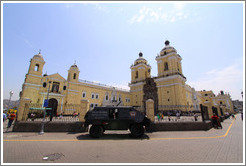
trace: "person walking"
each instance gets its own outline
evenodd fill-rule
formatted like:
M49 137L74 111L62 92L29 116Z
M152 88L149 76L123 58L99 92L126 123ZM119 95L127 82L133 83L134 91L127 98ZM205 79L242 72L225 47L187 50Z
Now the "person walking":
M16 117L15 113L13 112L12 111L8 118L9 119L7 128L6 132L8 132L8 131Z
M159 122L160 120L160 114L158 112L157 116Z

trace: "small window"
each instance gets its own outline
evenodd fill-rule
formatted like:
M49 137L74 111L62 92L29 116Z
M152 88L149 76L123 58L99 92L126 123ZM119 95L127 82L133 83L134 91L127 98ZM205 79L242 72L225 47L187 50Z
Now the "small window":
M58 82L53 82L52 88L51 92L58 93L59 91L59 87L60 83Z
M90 104L90 107L93 108L94 106L94 104Z
M167 100L170 101L170 99Z
M164 71L167 71L168 69L168 63L166 61L164 64Z
M82 92L82 97L85 98L86 96L86 92Z
M205 96L208 96L208 94L205 94Z
M169 91L166 92L169 93Z
M63 90L66 90L66 86L63 86Z
M136 71L136 74L135 78L138 78L138 71Z
M76 73L74 73L73 78L74 79L76 79Z
M222 101L220 101L220 104L222 104Z
M36 64L35 67L35 71L39 71L39 64Z
M92 92L91 98L94 99L95 98L95 94L93 93Z
M128 98L126 98L126 102L129 103L130 101L130 99Z
M100 98L99 97L98 93L97 95L96 93L96 99Z

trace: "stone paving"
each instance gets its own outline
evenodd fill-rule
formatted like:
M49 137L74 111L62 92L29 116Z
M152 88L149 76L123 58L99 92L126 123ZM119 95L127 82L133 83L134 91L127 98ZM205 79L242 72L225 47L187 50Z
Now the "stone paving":
M239 116L236 120L228 119L222 123L224 129L212 129L208 131L188 131L158 132L146 133L144 137L140 139L134 139L129 136L129 131L106 131L105 135L100 139L93 139L86 133L46 133L42 135L38 133L17 133L15 132L3 133L3 163L74 163L86 164L87 163L113 163L117 164L130 163L155 163L196 163L200 164L209 163L243 163L243 123ZM46 158L50 156L50 160Z

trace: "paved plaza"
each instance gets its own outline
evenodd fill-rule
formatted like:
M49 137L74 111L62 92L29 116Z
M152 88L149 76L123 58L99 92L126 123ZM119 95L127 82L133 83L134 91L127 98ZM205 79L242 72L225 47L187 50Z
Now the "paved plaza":
M92 163L114 163L118 164L135 163L162 163L166 164L171 163L196 163L200 164L213 163L231 163L238 164L243 163L243 122L238 115L236 119L226 119L222 124L224 129L213 129L206 131L189 131L148 132L140 139L134 139L129 136L130 131L106 131L104 136L99 139L92 139L87 133L46 133L42 135L38 133L19 133L15 132L3 133L3 164L8 163L79 163L83 164Z

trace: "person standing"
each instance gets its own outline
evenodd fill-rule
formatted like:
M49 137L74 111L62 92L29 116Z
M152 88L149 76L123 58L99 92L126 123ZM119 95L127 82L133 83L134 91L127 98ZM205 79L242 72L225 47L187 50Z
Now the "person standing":
M16 117L15 113L13 112L12 111L8 118L9 119L7 128L6 132L8 132L8 131Z
M194 117L195 121L197 121L198 116L195 112Z
M243 112L241 112L241 118L243 122Z
M4 112L3 115L3 121L4 123L7 118L7 116Z

